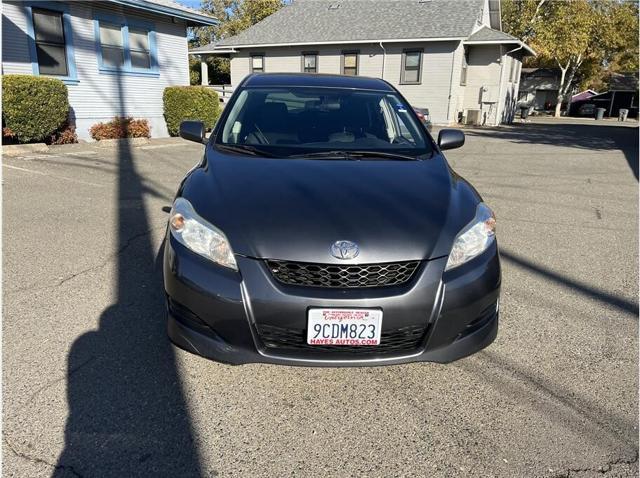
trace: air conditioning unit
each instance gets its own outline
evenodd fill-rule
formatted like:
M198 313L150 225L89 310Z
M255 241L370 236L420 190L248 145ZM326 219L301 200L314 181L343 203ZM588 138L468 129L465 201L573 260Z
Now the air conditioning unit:
M480 125L481 123L481 110L479 109L468 109L466 113L465 120L465 124L468 125Z

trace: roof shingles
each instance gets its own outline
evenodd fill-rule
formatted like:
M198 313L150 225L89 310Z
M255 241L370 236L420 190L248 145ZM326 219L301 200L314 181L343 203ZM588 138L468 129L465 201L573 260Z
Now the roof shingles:
M296 0L291 4L286 6L238 35L219 41L216 46L232 46L278 44L315 43L349 41L366 41L392 39L467 38L471 33L483 6L484 0L459 0L455 2L443 0ZM329 8L339 4L337 8Z
M476 41L499 41L503 42L507 41L512 41L517 44L519 41L518 39L508 34L501 31L497 30L484 26L468 38L467 41L471 42Z

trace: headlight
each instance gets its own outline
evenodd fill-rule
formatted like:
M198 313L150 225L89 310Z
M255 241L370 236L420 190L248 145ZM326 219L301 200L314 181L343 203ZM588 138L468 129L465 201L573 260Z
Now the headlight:
M190 202L183 198L176 198L171 211L169 225L172 236L179 242L192 251L222 266L237 270L237 265L231 247L224 233L197 214Z
M475 217L456 237L444 271L457 267L465 263L485 251L492 243L495 239L496 222L494 213L486 204L480 203L477 207Z

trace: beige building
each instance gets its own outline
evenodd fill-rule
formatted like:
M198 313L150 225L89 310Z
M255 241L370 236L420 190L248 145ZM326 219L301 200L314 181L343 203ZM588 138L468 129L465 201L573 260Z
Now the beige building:
M400 91L414 107L429 109L432 121L437 124L451 124L459 122L493 125L512 120L515 112L521 59L535 53L519 40L501 31L500 0L294 0L291 4L237 35L190 51L204 59L208 55L228 56L231 62L231 89L252 72L301 72L371 76L385 79ZM206 68L203 68L203 83L207 83Z

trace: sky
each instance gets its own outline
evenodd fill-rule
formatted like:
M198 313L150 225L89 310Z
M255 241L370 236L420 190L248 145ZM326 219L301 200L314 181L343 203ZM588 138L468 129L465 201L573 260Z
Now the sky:
M201 0L174 0L181 4L195 9L200 9L201 4Z

